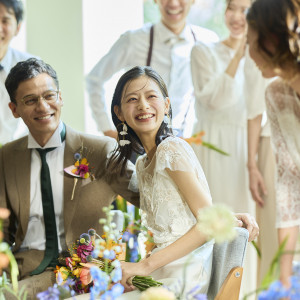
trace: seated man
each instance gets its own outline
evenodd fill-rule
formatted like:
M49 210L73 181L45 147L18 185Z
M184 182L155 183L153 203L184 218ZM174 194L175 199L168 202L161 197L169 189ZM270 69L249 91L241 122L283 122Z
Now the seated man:
M106 170L106 162L109 155L116 145L116 141L112 138L91 136L77 132L64 124L60 118L63 102L56 73L51 66L38 59L32 58L17 64L11 70L5 83L11 101L9 105L14 118L22 118L29 131L27 136L7 144L0 149L0 207L6 207L12 212L4 226L4 240L10 244L18 263L20 273L19 280L26 279L30 299L34 299L35 294L46 289L54 283L54 274L52 270L56 267L58 255L90 228L95 228L97 232L103 232L98 220L105 216L101 209L111 204L118 194L138 206L138 194L131 192L127 189L132 171L132 166L128 165L128 171L125 177L116 179L108 185ZM75 164L74 153L85 155L88 161L91 174L90 178L76 178L63 170Z

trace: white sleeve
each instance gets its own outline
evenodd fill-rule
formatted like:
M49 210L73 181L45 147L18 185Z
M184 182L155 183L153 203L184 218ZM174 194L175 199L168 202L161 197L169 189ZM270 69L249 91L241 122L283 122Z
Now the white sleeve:
M247 48L245 56L244 75L245 73L244 93L246 101L247 109L248 119L253 119L259 115L264 113L266 111L265 96L265 92L266 88L270 81L270 80L263 78L260 70L256 66L254 61L250 58L248 47Z
M196 101L200 101L202 105L203 105L210 109L215 110L226 108L233 105L239 101L235 88L235 79L225 73L225 68L221 73L217 73L217 68L218 60L213 56L211 47L202 43L198 43L193 48L191 54L191 65L192 77Z
M126 32L118 39L106 55L100 60L86 77L86 85L87 91L89 95L89 99L93 117L97 125L99 130L104 132L112 129L111 121L111 116L107 114L107 110L105 96L105 91L104 86L107 81L115 74L119 71L129 66L128 62L130 59L130 32Z

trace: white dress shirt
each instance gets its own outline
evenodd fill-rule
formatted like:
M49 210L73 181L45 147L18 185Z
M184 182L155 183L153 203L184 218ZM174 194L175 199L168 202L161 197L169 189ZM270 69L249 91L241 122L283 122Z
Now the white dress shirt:
M27 129L21 118L16 119L12 114L8 106L10 100L4 84L7 76L11 69L17 63L20 61L26 60L31 57L33 57L31 54L24 52L19 51L15 49L9 47L4 57L0 63L4 67L0 72L0 144L4 144L15 139L27 134Z
M194 32L197 41L214 42L219 39L215 33L207 29L196 26L186 25L183 31L177 36L160 22L154 25L154 30L153 49L151 63L151 67L159 73L167 85L172 107L173 119L173 127L179 129L182 127L188 109L194 105L193 88L190 67L190 52L195 43L192 31ZM107 112L105 97L105 90L104 85L113 75L122 70L127 70L138 65L142 66L146 65L147 58L148 54L151 24L146 24L141 29L128 31L121 36L112 47L108 53L99 61L87 77L87 89L89 94L92 113L99 130L104 132L113 128L111 121L111 116ZM191 119L187 118L185 135L189 135L193 124Z
M61 138L60 133L63 127L63 123L61 121L58 127L48 142L43 148L38 144L30 133L28 136L28 148L32 149L31 154L30 190L30 211L28 227L25 238L20 248L30 249L45 250L45 245L46 241L45 236L45 229L43 213L40 176L41 168L41 159L39 153L34 149L37 148L47 149L46 148L56 147L57 148L47 153L46 159L49 166L51 181L56 221L57 233L59 237L58 242L59 251L66 248L64 231L63 198L63 181L64 175L63 166L65 142L61 142Z

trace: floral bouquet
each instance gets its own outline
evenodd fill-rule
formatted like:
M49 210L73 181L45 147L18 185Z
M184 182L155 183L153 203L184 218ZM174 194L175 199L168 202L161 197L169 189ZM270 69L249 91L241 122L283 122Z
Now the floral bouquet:
M103 224L104 234L101 238L94 229L89 229L87 233L83 233L80 237L69 249L68 256L60 260L61 266L56 266L56 275L58 283L63 284L68 280L73 280L74 284L72 286L75 292L79 294L90 292L92 300L99 295L104 299L109 296L112 300L123 293L124 287L118 282L122 279L122 274L120 260L124 260L125 256L125 246L120 242L119 233L115 228L116 226L112 221L113 214L110 210L112 207L102 209L106 214L106 219L100 219L100 223ZM149 276L134 276L131 283L137 288L142 291L150 287L163 285L162 283L155 281Z

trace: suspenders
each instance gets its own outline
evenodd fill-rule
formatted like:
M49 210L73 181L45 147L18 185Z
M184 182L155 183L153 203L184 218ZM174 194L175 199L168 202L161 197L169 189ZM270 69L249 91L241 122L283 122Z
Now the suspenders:
M154 25L152 25L150 29L150 35L149 46L147 59L146 66L150 66L151 64L152 55L153 47L154 28ZM183 122L181 126L181 131L183 131L184 126L186 122L187 115L192 102L192 100L190 100L187 111L186 111ZM191 27L191 32L193 36L195 44L197 41L197 40L194 32Z
M150 66L151 62L152 55L153 45L154 28L154 25L152 25L150 29L150 37L149 46L147 59L146 66Z
M150 29L150 33L149 46L147 59L146 66L150 66L151 64L152 55L153 47L154 28L154 25L152 25ZM194 32L191 27L191 32L193 36L195 44L197 41L197 40Z

